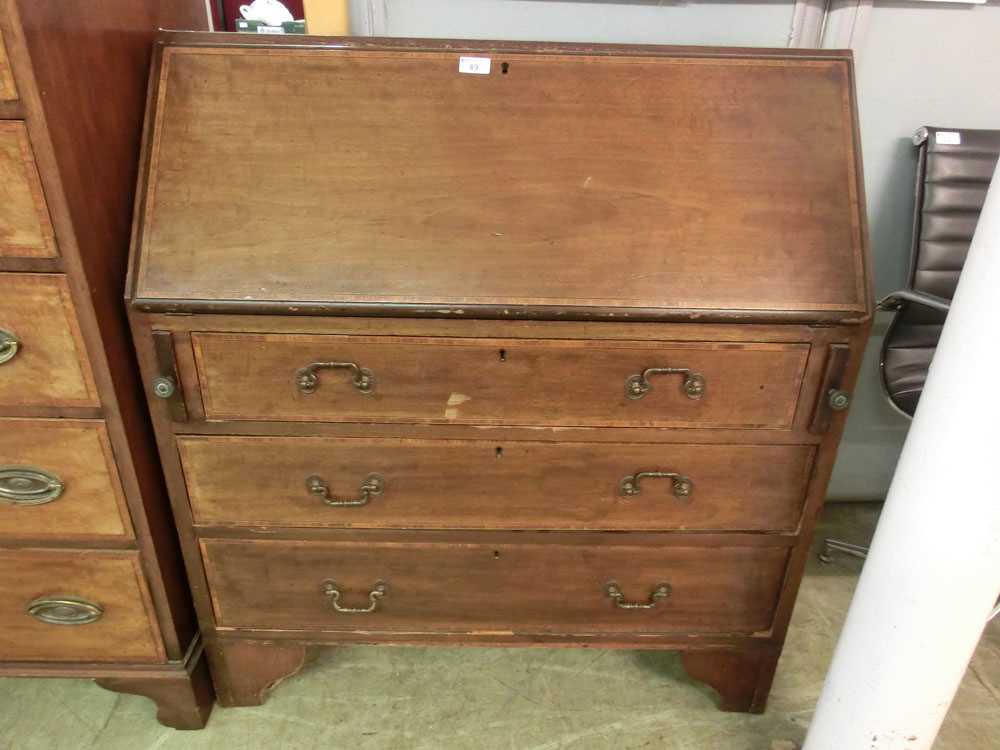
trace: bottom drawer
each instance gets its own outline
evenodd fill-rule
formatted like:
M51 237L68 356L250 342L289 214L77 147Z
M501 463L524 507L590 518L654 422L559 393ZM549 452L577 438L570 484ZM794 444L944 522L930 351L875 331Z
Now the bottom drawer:
M618 540L581 543L545 542L543 534L515 543L430 541L426 542L357 541L331 542L202 540L202 549L219 627L304 630L401 630L447 632L477 630L571 634L600 633L675 633L750 634L770 628L789 553L785 547L694 547L677 540L653 545ZM611 596L610 583L614 583L621 597Z
M136 554L86 551L28 550L0 550L0 568L3 578L0 588L0 661L160 662L164 658L148 603L149 599Z

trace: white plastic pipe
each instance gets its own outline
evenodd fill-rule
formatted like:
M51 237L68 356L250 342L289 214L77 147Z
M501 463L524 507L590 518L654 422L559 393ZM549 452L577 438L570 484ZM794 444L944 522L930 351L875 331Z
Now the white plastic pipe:
M994 175L965 266L855 594L803 750L928 750L933 744L1000 591L1000 388L1000 167Z

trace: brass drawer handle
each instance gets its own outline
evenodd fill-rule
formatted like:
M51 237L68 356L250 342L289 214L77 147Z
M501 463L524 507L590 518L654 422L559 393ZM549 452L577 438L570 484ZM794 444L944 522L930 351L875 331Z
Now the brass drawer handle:
M0 503L24 506L42 505L53 501L60 497L66 486L58 476L45 470L27 466L0 466Z
M18 352L21 343L19 338L13 333L4 329L0 329L0 364L6 363L15 357Z
M327 482L320 477L315 475L306 478L306 486L309 492L313 495L321 497L326 505L336 507L364 506L369 502L372 496L379 495L383 492L385 484L384 478L380 474L372 473L362 482L359 492L359 498L352 500L338 499L330 496L329 486Z
M365 394L370 394L374 389L376 382L372 371L353 362L314 362L296 371L296 383L299 391L305 394L313 394L319 386L319 370L326 369L347 369L351 371L352 382L356 389Z
M341 592L334 580L326 580L323 584L323 593L328 597L333 608L336 612L346 614L362 614L374 612L378 608L380 600L388 593L388 583L378 580L368 595L369 603L367 607L354 608L341 606L339 603Z
M687 476L674 472L652 471L641 471L625 477L619 482L619 491L622 496L631 497L641 494L640 481L645 478L667 478L671 480L673 494L679 498L687 498L693 493L693 483Z
M658 583L651 593L647 602L633 602L624 600L624 594L619 586L616 582L612 581L606 585L605 591L607 596L613 600L616 607L620 609L626 609L630 610L639 609L652 609L656 607L660 601L669 597L671 593L671 588L669 584L663 583Z
M683 375L682 388L683 393L690 399L697 400L703 398L707 385L706 378L702 374L694 372L687 368L655 367L645 369L639 374L630 376L626 381L626 394L628 398L634 400L643 398L652 388L652 383L648 380L651 375L672 374Z
M104 610L100 605L75 597L54 597L36 599L27 606L27 613L33 617L48 624L61 625L84 625L98 621L104 615Z

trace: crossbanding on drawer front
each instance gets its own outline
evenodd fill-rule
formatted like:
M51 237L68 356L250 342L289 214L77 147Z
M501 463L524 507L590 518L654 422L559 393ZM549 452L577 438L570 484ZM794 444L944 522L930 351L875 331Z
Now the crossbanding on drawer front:
M203 540L202 547L219 627L303 630L408 630L461 631L480 628L498 631L549 633L755 633L769 629L787 559L785 547L694 547L675 542L650 545L603 541L590 544L533 542L492 544L485 536L482 542L323 542Z
M12 101L17 99L18 95L3 37L2 32L0 32L0 101Z
M13 405L83 407L100 405L90 366L87 360L79 325L65 276L52 274L0 274L0 404Z
M0 551L0 569L3 573L3 584L0 588L0 659L7 661L57 660L114 662L118 661L155 662L164 659L149 606L149 594L143 581L137 553L24 549Z
M808 344L640 342L627 341L416 338L316 335L196 333L192 335L207 418L309 421L383 421L420 423L765 428L789 428L793 418L809 348Z
M426 528L795 530L801 513L815 448L800 446L505 442L465 440L188 436L177 439L195 519L199 524L242 525Z
M0 229L0 256L35 257L55 257L57 253L54 234L33 154L24 123L19 121L0 121ZM0 70L0 86L2 86L2 70Z
M103 422L94 420L42 420L0 419L0 536L53 537L62 539L83 536L133 536L106 428Z

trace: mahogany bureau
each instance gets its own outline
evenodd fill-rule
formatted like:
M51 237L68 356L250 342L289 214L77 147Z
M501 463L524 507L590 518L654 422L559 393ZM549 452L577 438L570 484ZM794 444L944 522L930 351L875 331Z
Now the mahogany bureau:
M259 704L270 686L300 667L309 646L347 643L620 647L680 650L689 673L715 687L726 710L763 711L841 433L872 313L851 56L845 52L320 38L280 39L168 33L155 50L128 289L131 321L215 686L223 705Z
M157 701L161 722L179 728L203 727L213 702L212 691L121 298L151 43L158 25L205 27L204 1L104 0L0 0L0 676L91 677L108 689L144 695Z

